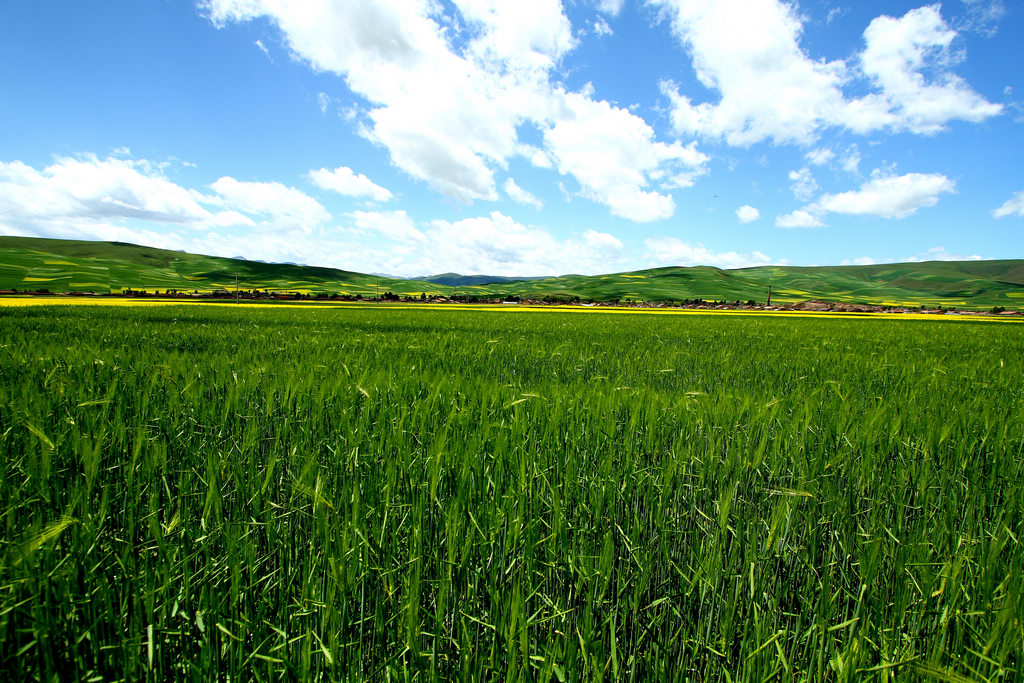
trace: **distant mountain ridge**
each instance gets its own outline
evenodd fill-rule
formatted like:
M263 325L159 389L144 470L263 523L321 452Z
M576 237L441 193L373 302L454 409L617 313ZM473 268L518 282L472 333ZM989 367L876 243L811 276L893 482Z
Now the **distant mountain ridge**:
M417 279L399 279L329 268L216 257L121 243L0 236L0 290L109 293L128 289L166 292L234 290L236 279L241 290L334 294L377 298L388 292L402 296L455 296L489 300L514 297L561 301L753 301L765 304L770 287L772 304L816 300L855 304L1020 309L1024 304L1024 260L955 261L822 267L766 266L727 270L706 266L657 268L630 272L588 276L516 277L448 273Z

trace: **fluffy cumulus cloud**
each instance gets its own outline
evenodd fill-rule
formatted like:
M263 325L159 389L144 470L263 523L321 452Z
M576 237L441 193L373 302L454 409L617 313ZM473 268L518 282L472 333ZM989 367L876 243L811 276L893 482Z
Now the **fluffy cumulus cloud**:
M77 157L59 157L50 165L40 171L19 161L0 163L0 214L7 216L29 216L44 219L72 218L90 222L128 218L198 226L210 221L212 215L186 190L164 177L158 166L145 161L116 158L99 159L93 154Z
M535 276L579 272L590 273L605 272L620 261L623 244L613 235L592 230L562 240L543 228L522 224L499 212L453 221L417 221L402 211L356 211L339 217L339 227L321 229L309 234L253 231L240 235L227 231L198 233L189 239L179 238L175 244L153 245L227 257L242 255L248 258L279 262L283 261L340 268L351 271L411 277L454 271L469 274L520 275Z
M583 233L583 243L586 249L592 253L608 255L616 255L620 253L624 246L621 240L610 234L589 229Z
M380 236L394 241L412 244L421 244L427 241L426 236L415 226L415 222L408 216L404 210L377 212L356 211L352 213L351 217L358 228L375 236Z
M520 155L541 168L555 164L559 172L576 177L584 196L608 206L614 214L636 221L648 221L671 216L675 204L666 190L687 185L704 170L706 158L691 144L657 142L650 126L627 110L593 98L592 91L568 92L550 77L559 60L577 44L560 0L530 0L514 3L497 0L455 0L451 9L427 0L381 0L377 2L330 2L284 3L271 0L207 0L207 13L215 25L266 19L278 27L293 54L316 70L337 74L369 105L359 118L360 131L368 139L386 148L396 166L442 193L461 202L499 199L494 171L506 169L510 159ZM521 128L538 130L548 149L535 148L519 138ZM594 170L582 161L605 152L611 157ZM607 10L614 13L621 4L609 3Z
M352 169L344 166L331 170L325 169L311 170L308 175L310 181L322 189L333 191L346 196L366 198L378 202L387 202L393 198L392 193L385 188L374 183L364 175L355 173Z
M570 24L562 9L560 2L549 0L525 0L513 3L496 0L453 0L465 19L478 27L478 35L471 43L472 51L484 59L518 67L547 69L560 57L574 47L575 42Z
M453 270L458 272L500 275L555 275L570 272L593 272L613 260L623 245L615 236L590 230L579 237L560 240L543 228L527 226L497 211L489 215L464 219L457 221L433 220L424 231L433 249L400 266L404 272L438 272Z
M760 217L760 211L754 207L749 205L745 205L738 208L735 212L740 223L749 223L758 220Z
M373 264L379 261L381 255L370 250L356 255L351 254L351 241L338 239L339 235L318 231L311 234L254 231L241 234L230 231L218 231L195 235L192 239L180 241L174 248L183 249L189 252L230 258L240 256L248 259L279 263L292 263L331 267L368 272L373 271ZM143 239L139 243L150 244Z
M690 54L699 80L705 87L720 92L720 102L694 104L690 98L677 92L674 83L664 83L663 89L673 102L673 121L677 130L683 133L725 138L730 145L747 145L766 139L782 142L809 143L815 139L818 130L843 107L842 84L846 76L846 66L841 62L816 62L807 57L798 46L802 25L795 11L789 4L772 0L655 0L670 16L674 33Z
M936 206L941 194L955 192L955 183L943 174L932 174L910 173L903 175L876 174L858 190L823 195L812 205L818 212L835 213L851 215L867 215L893 219L902 219L914 214L921 208Z
M330 2L284 3L267 0L211 0L208 4L209 17L216 25L266 18L278 26L293 54L316 70L342 75L351 89L372 105L363 124L363 135L388 149L393 161L406 172L429 183L435 189L461 201L497 198L491 165L502 163L515 152L518 110L525 105L534 71L528 67L516 72L493 73L475 60L472 53L458 54L451 49L445 28L436 21L436 4L423 0L393 0L385 2ZM503 38L499 28L492 31L483 30L480 40L499 52L530 50L530 36ZM474 25L486 24L485 12L469 10ZM537 51L539 63L546 56Z
M288 259L294 252L286 243L325 227L332 217L313 197L279 183L245 182L226 176L211 184L206 192L189 189L170 180L164 173L169 164L114 156L102 160L93 154L74 157L57 157L52 164L40 170L18 161L0 163L0 233L72 239L121 240L163 248L201 251L207 246L219 248L212 254L233 255L240 253L240 245L282 241L274 260ZM231 248L221 251L216 243L217 235L229 240Z
M933 134L955 120L980 121L1002 112L953 72L961 55L953 43L957 34L942 17L939 5L927 5L898 17L878 16L864 30L862 51L847 60L816 60L801 47L805 19L792 3L781 0L648 0L666 16L679 43L688 53L700 83L716 96L697 103L670 81L662 82L677 140L660 140L651 125L634 111L598 98L590 85L571 92L558 80L562 61L587 33L574 31L560 0L454 0L449 5L426 0L380 0L376 2L283 2L279 0L205 0L206 13L215 25L262 20L276 26L294 56L315 70L339 75L359 100L354 122L362 136L386 149L394 165L443 194L462 203L506 197L536 207L538 202L509 179L500 188L496 178L516 156L576 180L565 185L577 194L607 207L612 214L638 223L664 220L676 212L672 190L689 186L708 169L708 157L697 149L694 135L743 146L765 141L806 145L808 167L836 164L855 175L861 158L854 145L844 152L814 145L829 128L864 134L881 131ZM386 191L343 167L317 180L382 201ZM802 202L819 190L807 170L793 184ZM599 9L611 18L621 10L621 1L599 2Z
M950 120L979 121L1002 112L1000 105L988 102L952 71L956 60L949 46L957 34L943 21L938 4L915 9L899 18L884 16L874 19L864 31L864 49L854 62L813 60L800 46L803 22L794 5L780 0L651 0L669 15L675 35L690 54L700 83L719 94L718 102L695 103L671 82L663 83L663 91L672 102L672 120L678 132L725 139L730 145L748 145L768 139L777 143L813 144L826 128L837 127L860 133L884 130L931 134L943 129ZM871 91L861 96L848 96L846 91L868 82Z
M729 269L771 264L771 258L758 251L747 254L730 251L726 252L714 252L699 244L691 244L674 237L661 237L645 239L646 256L658 264L671 264L683 266L708 265Z
M219 211L207 207L220 202L210 202L169 180L164 174L162 165L148 161L111 157L102 160L93 154L74 157L58 157L48 166L40 170L18 161L0 162L0 225L10 234L25 234L64 238L117 239L127 222L155 224L196 230L228 225L252 225L252 220L230 207L221 206ZM173 244L173 233L164 238L151 231L148 239L165 244Z
M527 225L497 211L454 221L442 220L417 221L402 211L356 211L344 216L340 230L321 238L323 247L312 262L363 272L375 272L407 277L414 277L453 271L462 273L513 276L555 275L572 272L595 273L614 269L616 264L623 263L624 244L614 235L592 229L566 238L559 238L543 227ZM315 253L314 240L300 235L292 244L292 248Z
M1024 190L1016 193L1000 207L992 211L994 218L1001 218L1009 216L1013 216L1024 217Z
M934 206L938 203L941 194L956 192L955 182L944 175L913 173L898 175L883 171L875 171L870 179L858 189L835 194L826 193L804 208L776 218L776 226L787 228L801 228L820 227L824 225L822 218L825 214L863 215L892 219L901 219L911 216L921 209Z
M404 211L355 211L335 218L316 200L298 189L276 182L253 182L223 176L201 191L183 187L164 176L163 166L149 161L88 156L59 158L41 170L17 161L0 163L0 234L116 240L222 256L294 262L411 276L450 271L504 275L547 275L571 272L599 273L623 262L624 244L612 234L591 229L567 238L558 238L544 228L522 224L499 212L455 221L417 221Z
M205 198L205 201L259 217L262 221L260 229L309 232L329 220L331 216L321 204L298 189L286 186L278 182L260 182L242 181L229 177L222 177L210 186L217 195Z
M822 227L825 225L818 216L805 210L796 210L790 213L780 216L776 218L775 223L776 227L787 228L811 228Z
M639 222L654 221L672 216L676 206L671 195L644 189L652 176L670 187L685 187L691 185L695 175L703 172L708 157L697 150L693 144L684 146L678 141L671 144L654 141L654 131L644 120L624 109L593 100L581 94L568 94L564 101L564 109L555 125L544 132L544 140L561 173L573 175L579 181L584 196L609 206L613 214Z
M941 17L939 4L911 10L901 18L882 16L873 20L863 34L866 46L860 57L860 68L882 92L880 96L869 101L862 111L867 112L881 101L885 113L877 112L849 127L870 130L883 123L895 129L928 134L942 130L949 120L980 121L999 113L1002 105L990 103L972 90L969 85L949 69L955 59L949 48L956 34ZM930 80L924 76L926 69L936 73Z

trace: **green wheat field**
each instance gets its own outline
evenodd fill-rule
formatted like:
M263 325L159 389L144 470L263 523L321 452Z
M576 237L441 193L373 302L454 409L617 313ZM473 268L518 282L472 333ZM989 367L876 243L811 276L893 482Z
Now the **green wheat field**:
M0 680L509 681L1019 681L1024 678L1024 325L995 320L794 318L364 307L62 306L0 308Z

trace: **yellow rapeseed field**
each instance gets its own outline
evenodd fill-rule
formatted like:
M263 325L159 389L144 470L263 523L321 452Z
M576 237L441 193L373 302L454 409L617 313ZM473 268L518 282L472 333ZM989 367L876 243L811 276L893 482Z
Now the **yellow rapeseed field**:
M727 310L707 309L558 305L533 306L529 305L456 304L379 303L364 301L326 301L307 302L285 301L213 301L197 299L158 299L111 297L76 297L54 296L0 297L0 308L54 305L93 306L237 306L253 308L278 307L331 307L350 308L385 307L389 309L422 309L425 305L449 310L536 313L562 312L586 314L724 316L765 316L795 318L855 318L945 321L966 320L1018 324L1024 322L1024 318L951 314L950 315L862 312L773 311L732 309Z

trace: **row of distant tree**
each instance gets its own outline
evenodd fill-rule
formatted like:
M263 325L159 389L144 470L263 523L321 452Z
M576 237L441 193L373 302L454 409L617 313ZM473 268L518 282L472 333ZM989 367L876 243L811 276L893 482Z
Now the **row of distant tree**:
M686 307L709 306L726 306L734 308L759 306L761 303L749 298L745 303L738 300L706 300L699 298L673 300L646 301L629 297L619 300L604 300L584 299L577 295L551 294L527 298L517 294L507 295L496 294L488 295L452 294L448 296L429 295L425 292L400 295L388 290L378 297L330 292L302 293L253 289L233 291L223 289L206 292L172 289L149 291L127 287L116 293L102 292L101 296L154 297L229 299L279 299L325 301L365 301L414 302L426 303L439 301L465 303L536 302L550 304L568 304L595 303L629 305L643 305L660 304ZM0 294L48 295L52 293L48 288L12 290L0 290ZM998 315L1006 311L1005 307L996 305L987 312ZM97 295L93 292L68 292L72 295ZM946 309L940 305L934 309L943 313ZM912 309L916 307L902 307Z

